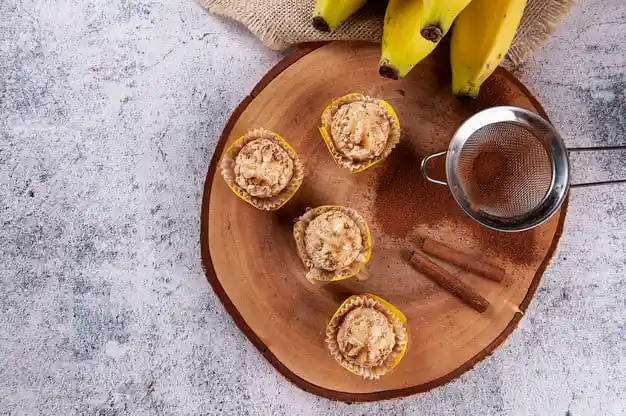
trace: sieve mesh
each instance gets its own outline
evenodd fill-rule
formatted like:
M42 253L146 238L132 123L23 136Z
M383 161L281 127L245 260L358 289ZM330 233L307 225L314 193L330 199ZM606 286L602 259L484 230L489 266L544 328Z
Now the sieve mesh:
M456 167L461 187L471 209L477 212L481 211L492 216L506 219L526 215L538 206L551 189L553 181L552 159L541 140L525 127L513 122L497 122L485 126L475 131L465 142L459 153Z

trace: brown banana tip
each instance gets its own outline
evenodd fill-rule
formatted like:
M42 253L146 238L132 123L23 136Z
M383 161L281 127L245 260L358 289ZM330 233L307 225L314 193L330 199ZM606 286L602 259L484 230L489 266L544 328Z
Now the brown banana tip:
M379 68L379 74L384 77L396 80L400 79L399 78L399 73L398 69L395 68L387 65L381 65Z
M439 26L435 25L431 25L424 28L420 31L421 36L430 41L434 42L438 42L443 38L444 34L442 30Z
M323 17L319 16L317 16L312 19L312 24L315 29L324 32L329 32L331 31L330 27Z

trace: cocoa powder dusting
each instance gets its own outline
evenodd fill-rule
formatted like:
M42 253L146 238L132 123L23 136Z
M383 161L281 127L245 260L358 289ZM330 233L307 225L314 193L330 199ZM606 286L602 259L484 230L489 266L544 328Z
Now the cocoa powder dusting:
M471 172L471 177L465 179L469 186L467 190L468 196L472 202L482 209L494 215L500 215L500 207L506 206L507 200L507 193L505 176L507 175L507 162L505 156L497 150L493 151L489 150L485 150L480 153L473 162Z
M403 238L410 234L414 225L419 223L434 224L440 219L443 211L447 213L456 209L454 200L445 187L427 183L423 178L420 169L420 158L407 143L401 142L392 152L382 167L382 171L379 175L374 206L374 217L384 232L393 237ZM445 178L443 158L433 160L430 167L431 176L438 178Z
M485 185L490 184L500 176L502 175L505 169L505 158L501 152L493 151L486 151L479 154L473 164L474 175L478 183Z
M433 227L443 223L451 224L459 228L459 232L470 233L475 240L480 243L485 250L500 253L518 263L526 264L533 260L533 254L535 247L535 229L517 233L505 233L488 229L465 215L452 196L447 187L427 182L422 176L420 169L420 162L425 155L419 154L405 138L394 150L384 163L379 174L374 205L374 220L380 227L382 231L392 237L401 239L409 236L417 225L425 225ZM429 168L431 177L445 179L445 164L443 156L432 161Z

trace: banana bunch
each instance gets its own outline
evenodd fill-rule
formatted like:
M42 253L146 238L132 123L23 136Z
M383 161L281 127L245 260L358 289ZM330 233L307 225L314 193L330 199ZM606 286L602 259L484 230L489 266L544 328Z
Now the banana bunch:
M383 76L394 79L400 79L407 75L412 68L431 53L452 27L451 45L452 89L455 94L476 97L482 84L494 71L506 54L512 42L523 13L527 0L389 0L385 15L379 73ZM317 0L313 16L313 24L318 30L332 31L365 4L366 0Z
M494 71L506 54L512 42L526 4L526 0L390 0L385 14L382 54L379 66L380 75L395 79L402 78L418 63L432 52L438 43L452 27L451 47L452 89L456 95L476 97L481 85Z

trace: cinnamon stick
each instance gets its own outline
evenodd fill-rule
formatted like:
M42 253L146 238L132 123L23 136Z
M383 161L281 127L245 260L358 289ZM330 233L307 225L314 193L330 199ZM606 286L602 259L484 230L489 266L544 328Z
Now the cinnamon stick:
M471 287L431 260L423 253L418 250L411 253L409 261L414 268L430 277L434 280L442 287L447 290L472 308L481 313L486 311L489 306L489 302Z
M478 260L474 256L450 247L444 244L426 237L422 245L422 250L426 253L440 259L456 265L466 270L485 277L496 282L501 282L505 276L505 271L501 268L485 261Z

